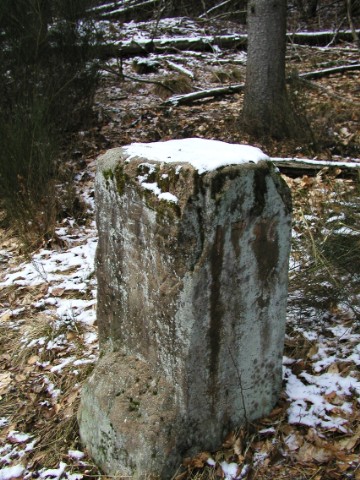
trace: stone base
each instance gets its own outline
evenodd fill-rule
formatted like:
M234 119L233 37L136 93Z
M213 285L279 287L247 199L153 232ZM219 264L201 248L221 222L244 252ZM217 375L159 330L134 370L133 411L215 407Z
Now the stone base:
M191 446L191 439L185 439L185 445L179 412L175 404L174 388L162 377L144 362L136 358L118 353L111 353L105 355L99 362L83 390L79 415L80 435L85 440L90 455L106 474L130 476L135 479L147 477L145 472L155 472L165 479L169 479L182 462L182 454ZM178 444L178 439L182 439L182 445Z

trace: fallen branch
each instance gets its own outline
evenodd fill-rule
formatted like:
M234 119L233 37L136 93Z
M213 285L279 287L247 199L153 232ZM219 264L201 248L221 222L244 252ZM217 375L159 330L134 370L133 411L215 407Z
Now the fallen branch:
M220 87L212 89L203 90L182 95L175 95L166 100L162 105L165 106L174 106L191 104L195 101L200 100L207 98L214 98L225 95L237 93L241 92L244 88L245 84L244 83L238 84L224 87Z
M195 101L207 98L216 98L220 96L242 92L246 84L242 83L223 87L219 87L211 89L207 89L182 95L175 95L166 100L163 104L165 106L174 105L172 106L185 105L189 105ZM352 64L348 65L309 72L299 74L296 78L300 80L305 81L310 78L318 78L336 73L354 70L360 70L360 64ZM287 79L288 83L294 80L294 76L289 76ZM348 100L338 96L338 100L346 101ZM309 82L310 86L317 87L315 83ZM331 92L326 92L331 96ZM320 85L318 88L323 89Z
M279 168L280 172L290 177L294 178L305 175L312 176L316 176L321 170L328 169L331 173L336 169L337 178L359 178L360 172L360 160L349 162L328 161L324 161L296 158L279 158L275 157L270 160Z
M329 48L322 46L308 45L304 45L296 43L292 43L292 46L298 48L307 49L315 51L321 51L327 53ZM337 46L339 47L333 47L331 48L331 52L337 52L346 54L357 53L359 49L355 48L350 48L346 46L344 47Z
M117 18L125 20L133 18L134 14L137 12L141 12L144 17L144 10L147 10L147 14L153 14L153 10L155 6L159 3L159 0L134 0L127 2L126 6L121 6L124 2L115 1L94 7L89 10L89 13L94 16L106 20L117 19Z
M202 14L201 14L199 18L203 18L208 16L211 12L212 13L217 10L220 9L226 5L232 2L234 0L224 0L224 1L217 5L209 9L205 12Z
M166 62L167 66L181 74L189 77L194 80L194 76L193 72L188 69L169 60L166 60Z
M146 55L152 53L177 52L180 51L213 51L214 47L229 49L245 50L247 43L247 34L234 34L232 35L222 35L216 36L208 35L196 37L161 38L147 39L140 38L129 41L123 41L106 43L99 47L96 51L103 58L116 57L127 58L138 55ZM315 32L311 33L305 32L287 34L288 41L292 43L303 43L309 45L326 45L333 36L333 32ZM338 33L338 40L352 41L352 31L344 31Z
M342 73L353 70L360 70L360 63L355 63L357 64L351 64L335 67L309 72L303 73L298 75L299 78L314 79L323 77L338 73Z
M288 41L292 43L322 46L326 46L335 41L344 41L353 42L353 32L350 30L346 30L344 31L336 31L308 32L304 32L288 33L287 36ZM360 30L355 31L359 34Z
M247 35L242 35L238 35L206 36L194 37L160 38L152 39L134 39L130 41L122 41L105 44L100 47L102 58L117 57L127 58L136 55L144 55L152 53L159 53L175 51L213 51L214 47L229 49L246 49Z

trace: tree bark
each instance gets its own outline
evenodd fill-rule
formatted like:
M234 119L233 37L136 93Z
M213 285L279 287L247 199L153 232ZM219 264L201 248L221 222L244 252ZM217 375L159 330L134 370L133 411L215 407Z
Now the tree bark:
M346 0L347 16L350 28L352 32L354 42L356 43L359 49L360 49L360 38L355 28L352 15L352 1L350 0Z
M245 128L252 134L259 137L269 135L276 138L291 137L297 136L295 119L286 92L285 65L286 37L286 0L250 0L248 4L248 53L243 114L242 119Z

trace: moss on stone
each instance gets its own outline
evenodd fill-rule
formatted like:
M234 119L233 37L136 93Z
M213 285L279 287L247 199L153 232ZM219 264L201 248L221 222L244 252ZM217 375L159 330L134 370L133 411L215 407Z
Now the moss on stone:
M174 218L180 216L180 207L174 202L160 199L150 190L144 188L139 184L137 184L137 191L144 200L147 207L156 212L157 216L157 222L161 224L165 224L174 220ZM137 168L137 173L140 175L147 175L146 183L156 183L163 194L172 190L174 190L179 177L179 175L173 167L162 169L158 164L152 164L153 168L146 164L140 164Z
M114 174L116 182L117 191L119 195L123 195L126 184L128 183L130 179L128 175L124 172L124 165L120 164L116 166Z
M110 184L110 181L113 181L114 177L114 172L110 169L106 169L102 172L105 180L106 188L109 188Z
M230 169L225 167L223 168L219 168L216 175L212 180L211 187L211 197L218 203L219 203L225 190L226 183L230 180L235 179L239 174L238 170Z
M168 192L170 188L170 184L171 182L168 172L165 177L164 174L160 175L157 183L162 192Z
M165 200L158 200L156 205L155 208L157 215L157 221L158 223L163 222L172 222L175 218L180 216L180 209L179 205L174 202L170 202Z
M151 165L150 167L148 163L146 164L142 163L137 166L137 173L140 175L147 175L146 181L150 183L156 182L159 174L160 166L157 164L149 164Z
M140 406L140 402L131 398L129 400L129 406L128 408L130 412L137 412L139 410Z
M105 179L105 180L109 181L107 180L113 180L114 178L114 171L113 173L112 169L107 169L102 172Z
M169 189L174 189L179 178L179 175L174 167L170 167L165 173L159 173L157 180L159 187L160 188L162 192L167 192L171 190Z

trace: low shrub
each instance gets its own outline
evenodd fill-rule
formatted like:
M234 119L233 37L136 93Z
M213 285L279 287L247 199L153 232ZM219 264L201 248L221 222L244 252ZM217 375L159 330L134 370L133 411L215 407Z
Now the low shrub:
M5 210L7 224L14 228L27 248L34 246L44 237L52 235L60 192L55 188L58 181L58 162L59 154L68 134L81 126L90 116L93 97L96 87L97 75L94 53L97 40L85 16L88 0L2 0L0 7L0 86L2 93L0 101L0 208Z

